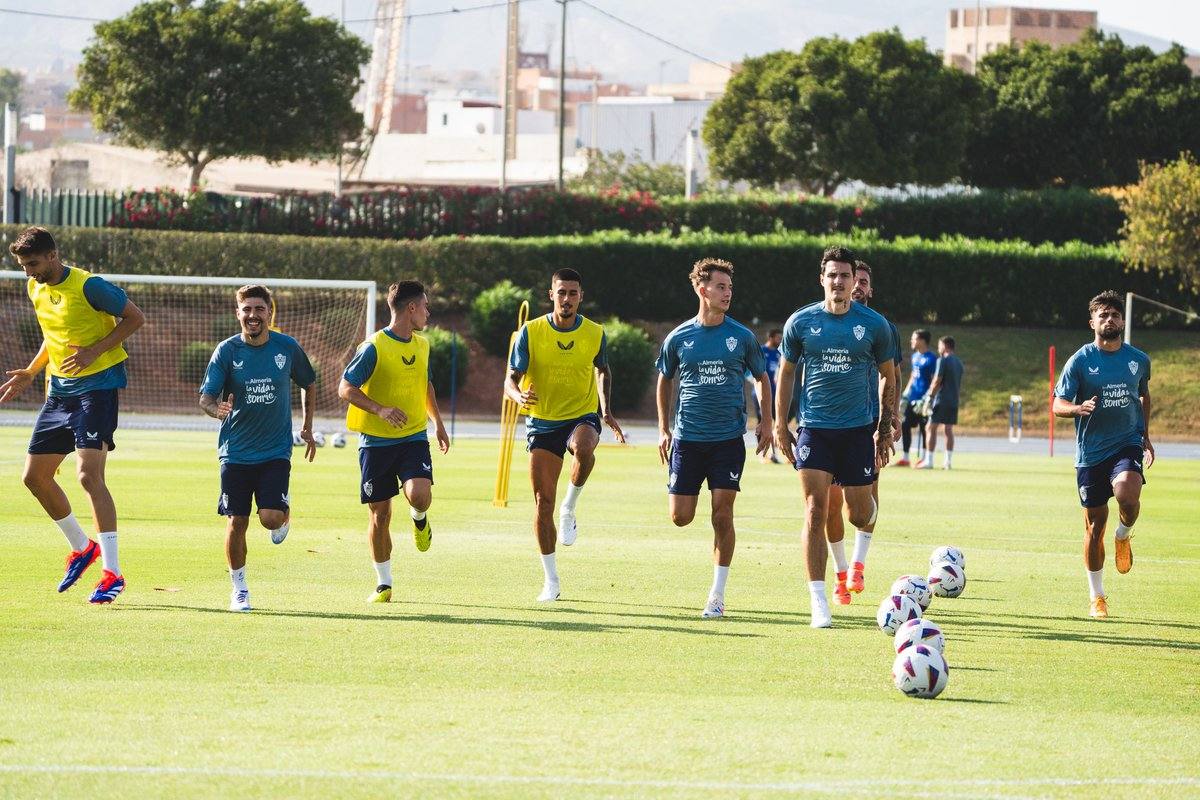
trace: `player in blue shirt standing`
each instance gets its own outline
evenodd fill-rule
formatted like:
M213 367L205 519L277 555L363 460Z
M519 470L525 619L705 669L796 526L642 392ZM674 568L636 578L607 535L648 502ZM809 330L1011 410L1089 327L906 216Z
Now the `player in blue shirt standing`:
M875 523L878 509L871 492L877 469L887 463L893 447L894 396L896 379L890 326L884 318L861 303L851 302L856 256L848 247L834 246L824 250L819 278L826 297L793 313L784 327L783 354L775 406L775 440L798 471L805 502L805 524L802 536L809 584L813 627L830 627L832 623L824 582L828 552L825 529L829 490L835 479L842 485L851 523L859 530ZM796 380L797 365L802 366L798 437L793 436L785 420ZM871 368L879 372L880 419L873 425Z
M912 349L910 378L901 396L903 401L902 418L902 451L901 458L895 462L895 466L911 466L910 453L912 442L912 428L918 428L919 446L923 446L926 434L926 417L921 411L923 400L930 387L935 370L937 358L930 348L932 337L929 330L919 329L912 333L910 343Z
M782 358L781 346L782 342L782 329L770 329L766 341L761 347L761 351L770 385L770 404L773 408L779 368ZM769 453L762 456L763 462L779 463L772 435L772 440ZM759 403L759 417L761 421L761 403Z
M1116 497L1120 519L1115 531L1115 560L1118 573L1127 573L1132 566L1131 530L1139 515L1144 472L1153 462L1154 450L1148 431L1152 400L1148 389L1151 367L1149 355L1121 341L1125 325L1122 297L1114 291L1104 291L1089 302L1089 325L1095 334L1093 342L1083 346L1065 364L1055 389L1053 411L1056 416L1075 418L1077 484L1085 522L1085 559L1091 598L1090 617L1103 619L1109 616L1102 579L1105 556L1104 537L1108 514L1108 499Z
M760 409L756 453L763 454L770 450L772 423L770 386L762 351L752 331L727 316L732 297L732 263L707 257L695 263L689 277L700 302L697 316L678 326L665 338L658 360L657 404L660 460L669 464L669 513L675 526L688 526L695 516L701 484L706 481L712 496L714 578L702 618L724 617L724 590L735 547L733 511L747 454L743 437L747 423L742 380L746 373L754 376ZM671 381L678 377L673 427L668 425Z
M246 285L237 290L237 316L242 332L218 344L209 362L200 391L200 409L221 422L218 443L221 484L217 513L228 518L226 552L233 586L230 611L251 611L245 575L246 541L252 496L257 505L259 519L277 545L283 541L289 530L289 488L292 448L291 382L300 386L304 421L300 436L306 444L305 457L312 462L316 448L313 431L315 373L304 351L293 338L270 330L271 292L263 285Z

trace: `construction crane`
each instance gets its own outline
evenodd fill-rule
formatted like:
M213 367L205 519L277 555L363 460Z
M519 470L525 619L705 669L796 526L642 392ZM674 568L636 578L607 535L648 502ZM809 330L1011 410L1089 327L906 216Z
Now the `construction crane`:
M371 44L371 57L363 90L360 95L359 111L363 114L365 129L349 172L360 178L374 140L377 135L390 133L391 129L397 77L406 20L406 0L377 0Z

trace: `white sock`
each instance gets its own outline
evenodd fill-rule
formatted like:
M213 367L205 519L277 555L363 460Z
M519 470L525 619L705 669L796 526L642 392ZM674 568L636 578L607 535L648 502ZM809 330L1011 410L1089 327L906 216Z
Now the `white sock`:
M392 586L391 564L390 559L383 562L374 562L374 566L376 571L379 585Z
M564 500L563 499L562 508L570 510L573 514L578 498L582 490L583 486L577 486L569 482Z
M413 520L419 522L426 518L426 511L419 511L411 506L410 508L410 515Z
M545 575L546 582L555 584L559 583L559 579L556 568L555 553L541 555L542 563Z
M925 460L928 460L931 464L934 459L936 450L927 448L925 451L924 456Z
M99 534L99 544L101 549L103 568L117 575L121 574L118 562L117 531L105 532Z
M951 466L953 451L951 450L947 450L944 455L944 466L948 467Z
M723 598L727 579L730 567L725 566L714 565L714 574L712 586L710 592L710 596L717 596Z
M245 576L245 567L238 569L230 569L230 574L234 589L238 591L248 591Z
M1132 526L1126 526L1122 523L1118 522L1115 531L1115 539L1122 540L1127 538L1131 535Z
M827 616L829 615L827 599L825 593L825 581L810 581L808 583L810 594L811 609L814 615L820 614Z
M829 542L829 547L833 557L835 565L835 569L837 573L845 573L848 569L848 564L846 560L845 547L844 539L833 542Z
M865 565L868 551L872 537L872 533L862 530L856 530L855 543L853 554L853 562Z
M54 521L66 538L73 551L80 551L86 548L89 541L73 513L69 513L66 517Z
M1102 582L1103 576L1103 567L1099 570L1095 571L1087 571L1087 575L1088 579L1091 597L1093 599L1105 595Z

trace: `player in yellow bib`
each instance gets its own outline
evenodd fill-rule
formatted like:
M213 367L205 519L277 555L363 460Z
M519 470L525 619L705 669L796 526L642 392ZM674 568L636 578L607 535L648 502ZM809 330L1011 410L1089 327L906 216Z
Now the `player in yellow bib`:
M29 277L28 290L43 336L42 346L27 368L7 371L8 379L0 387L0 403L9 400L27 389L43 369L49 370L49 394L34 426L23 476L24 483L65 535L71 547L59 593L71 587L93 562L102 559L102 577L88 601L97 604L112 602L126 587L117 556L117 519L115 505L104 478L107 453L115 447L114 437L118 415L118 391L127 385L123 342L144 323L144 315L119 287L61 260L53 235L43 228L31 227L19 234L8 249ZM78 478L91 503L99 544L85 535L54 475L69 453L76 452Z
M390 285L387 299L391 314L390 326L375 333L362 344L345 371L339 385L339 396L350 404L347 415L347 428L360 434L359 460L361 473L360 500L370 508L368 536L378 584L369 602L389 603L392 593L390 524L392 499L402 489L410 507L416 548L422 552L429 550L433 530L426 514L432 500L433 468L427 432L427 418L435 423L440 452L447 453L451 444L440 414L429 373L429 341L415 332L425 329L429 316L428 301L423 285L413 280Z
M553 274L549 295L555 311L527 322L521 329L511 355L504 395L520 405L527 418L527 434L531 479L535 501L535 533L541 554L545 579L539 602L553 602L560 596L560 583L555 561L556 531L553 517L557 484L563 467L565 451L574 454L570 482L559 515L563 545L572 545L578 532L575 514L578 497L595 464L594 451L599 441L601 418L612 430L618 442L626 441L620 426L611 413L611 374L606 360L604 327L577 313L583 298L580 274L572 269L561 269Z

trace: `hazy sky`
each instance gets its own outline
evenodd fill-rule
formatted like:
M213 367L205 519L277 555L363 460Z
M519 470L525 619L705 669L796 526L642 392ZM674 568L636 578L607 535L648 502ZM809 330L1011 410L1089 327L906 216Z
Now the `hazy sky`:
M943 47L947 9L975 4L945 0L845 0L836 4L820 0L587 0L588 2L700 54L718 60L733 60L782 48L796 49L812 36L837 34L851 38L872 30L897 26L909 37L924 37L932 50ZM691 57L610 20L580 1L569 5L568 63L595 67L609 75L632 81L683 80ZM500 63L504 23L503 8L410 20L408 60L411 65L431 64L448 69L458 66L491 70ZM1042 7L1098 10L1102 27L1114 27L1164 40L1175 40L1200 53L1200 2L1170 0L1059 0ZM73 63L91 35L91 23L0 13L5 36L0 65L44 70L57 58ZM104 18L116 17L134 7L136 0L3 0L4 8ZM525 50L545 50L551 42L556 53L559 6L552 0L527 0L520 6ZM412 14L485 4L490 0L408 0L407 11ZM344 0L347 20L373 17L375 0ZM305 0L314 14L339 16L343 0ZM349 27L366 37L371 24L357 22Z

